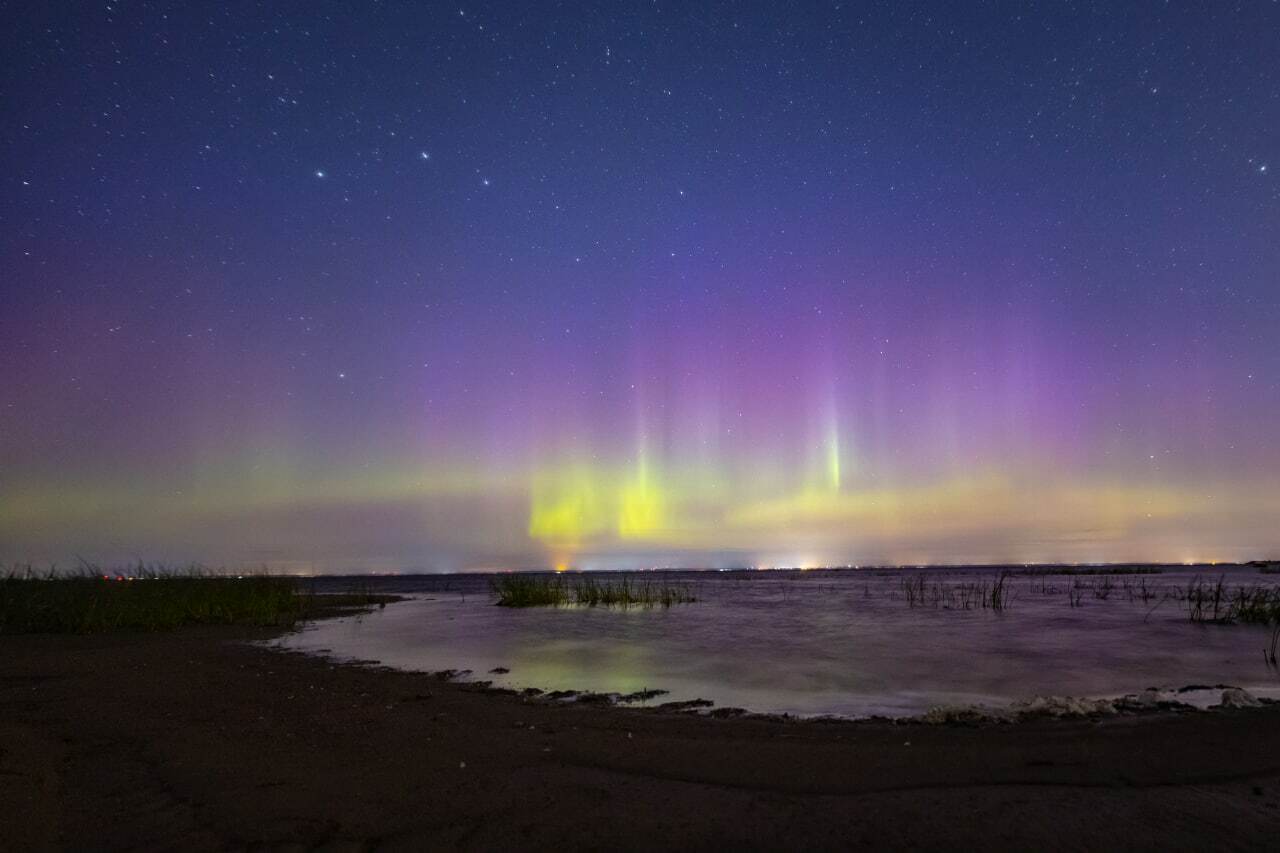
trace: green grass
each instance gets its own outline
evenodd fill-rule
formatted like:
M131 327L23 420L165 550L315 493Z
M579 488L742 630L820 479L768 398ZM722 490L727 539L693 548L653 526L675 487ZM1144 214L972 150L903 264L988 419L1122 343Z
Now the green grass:
M144 566L118 571L104 571L86 563L78 573L36 572L28 568L16 567L0 577L0 634L45 633L96 633L118 631L165 631L188 625L235 625L291 627L308 613L308 599L299 595L295 579L261 574L242 576L215 575L197 567L180 570Z
M616 607L669 607L674 604L691 603L697 600L688 586L648 580L636 580L626 577L615 580L598 580L593 577L577 575L567 577L562 575L510 574L499 576L490 582L499 606L515 607L566 606L570 605Z

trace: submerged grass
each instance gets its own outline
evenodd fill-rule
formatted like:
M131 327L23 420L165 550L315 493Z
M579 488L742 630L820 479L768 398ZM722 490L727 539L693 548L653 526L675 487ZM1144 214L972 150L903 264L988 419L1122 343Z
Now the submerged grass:
M928 607L952 610L989 609L1000 613L1009 607L1014 596L1014 591L1009 580L1011 573L1002 571L993 581L965 582L954 584L938 581L927 584L924 574L917 574L899 579L899 588L909 608Z
M1173 596L1182 601L1192 622L1203 623L1230 624L1238 622L1249 624L1280 624L1280 588L1259 584L1230 588L1220 576L1216 582L1208 582L1198 576L1183 589L1175 589Z
M600 581L592 577L580 576L569 577L528 574L508 574L491 580L491 587L499 606L516 607L561 606L573 605L613 607L669 607L675 604L696 602L696 598L688 586L684 585L627 578Z
M1012 574L1036 576L1092 576L1115 575L1137 575L1160 574L1164 572L1164 568L1160 566L1148 565L1109 565L1105 566L1042 566L1008 571Z
M1256 624L1280 623L1280 589L1259 585L1248 587L1238 587L1230 604L1231 618L1245 623Z

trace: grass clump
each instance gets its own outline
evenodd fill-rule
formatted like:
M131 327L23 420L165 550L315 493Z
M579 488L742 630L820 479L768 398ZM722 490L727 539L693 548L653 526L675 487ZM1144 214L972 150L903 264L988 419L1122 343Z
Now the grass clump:
M515 607L559 606L652 607L695 602L696 598L687 585L682 585L627 578L602 581L592 577L578 576L571 577L524 574L501 575L490 582L499 606Z
M1184 589L1176 590L1174 594L1183 601L1191 621L1221 624L1243 623L1250 624L1280 624L1280 588L1264 585L1228 587L1221 576L1216 582L1207 582L1198 576Z
M1161 574L1165 570L1162 566L1146 565L1107 565L1103 566L1044 566L1015 570L1010 570L1009 574L1039 576L1075 576L1138 575Z
M926 598L926 582L923 575L918 574L913 576L901 578L899 584L900 588L909 607L913 609L919 606L925 606Z
M1259 585L1238 587L1231 603L1231 615L1233 619L1250 624L1267 624L1273 622L1280 624L1280 589Z
M1014 595L1011 585L1007 584L1008 573L1002 572L988 588L983 584L982 607L989 608L997 612L1001 612L1009 606Z
M0 634L47 633L96 633L116 631L165 631L188 625L204 624L291 627L303 616L306 605L291 578L261 574L244 576L215 575L197 567L177 571L142 565L125 571L104 571L88 563L77 573L35 572L29 567L16 567L0 577Z
M1218 625L1229 625L1239 622L1250 625L1280 625L1280 588L1259 584L1231 589L1221 577L1216 582L1206 581L1198 576L1183 589L1175 589L1171 595L1182 600L1187 610L1188 615L1193 622L1211 622Z
M909 608L926 607L941 609L968 610L978 608L1002 612L1010 606L1015 593L1009 580L1013 573L1002 571L995 579L953 584L937 581L927 585L924 574L917 574L900 579L899 587Z
M516 574L502 576L491 581L491 589L498 597L497 605L512 607L560 606L570 603L570 594L567 586L560 577L544 577Z
M1222 576L1215 582L1207 582L1197 575L1193 581L1188 582L1186 589L1179 592L1188 612L1189 619L1193 622L1228 623L1233 621L1230 610L1229 591Z

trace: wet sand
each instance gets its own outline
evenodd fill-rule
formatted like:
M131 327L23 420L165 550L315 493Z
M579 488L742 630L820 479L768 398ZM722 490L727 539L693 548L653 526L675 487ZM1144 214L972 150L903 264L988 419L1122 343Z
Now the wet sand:
M970 727L707 718L594 706L559 706L488 693L425 675L349 666L245 644L267 631L201 628L166 635L0 637L0 848L8 850L240 849L725 849L1264 849L1280 828L1280 708Z

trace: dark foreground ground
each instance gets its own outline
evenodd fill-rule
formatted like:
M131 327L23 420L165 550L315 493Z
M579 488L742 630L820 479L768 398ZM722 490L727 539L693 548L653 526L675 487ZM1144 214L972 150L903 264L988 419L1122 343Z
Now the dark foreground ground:
M193 629L165 635L0 637L0 847L11 850L252 849L272 850L676 848L1140 849L1273 849L1280 830L1280 710L1262 710L970 728L707 719L596 707L556 707L478 692L422 675L346 667L244 644L267 633L239 629Z

